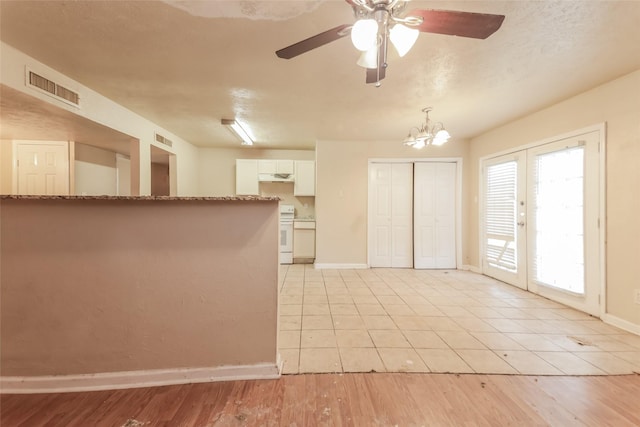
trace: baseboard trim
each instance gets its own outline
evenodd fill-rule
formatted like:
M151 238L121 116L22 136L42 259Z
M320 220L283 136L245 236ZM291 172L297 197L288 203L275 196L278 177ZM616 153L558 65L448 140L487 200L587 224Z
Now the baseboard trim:
M118 372L72 375L24 377L5 376L0 378L0 394L18 394L51 393L109 390L197 383L240 380L269 379L275 379L280 377L280 372L279 363L236 366L227 366L207 368L185 368L154 370Z
M366 264L341 264L335 263L337 264L327 263L315 263L314 265L315 269L367 269L370 267Z
M461 270L466 271L470 271L475 273L482 274L482 272L481 268L476 266L470 265L462 265L460 269Z
M601 320L606 323L624 330L633 334L640 335L640 325L636 324L607 313L606 313L601 316Z

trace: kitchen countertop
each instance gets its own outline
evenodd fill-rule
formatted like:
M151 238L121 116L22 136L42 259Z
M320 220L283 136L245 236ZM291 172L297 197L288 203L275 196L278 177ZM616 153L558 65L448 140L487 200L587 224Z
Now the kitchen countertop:
M305 222L314 222L317 220L314 218L294 218L294 221Z
M215 196L209 197L157 196L110 196L104 195L100 196L72 195L0 195L0 200L6 199L23 200L121 200L144 201L253 201L277 201L282 200L276 196L263 197L259 196Z

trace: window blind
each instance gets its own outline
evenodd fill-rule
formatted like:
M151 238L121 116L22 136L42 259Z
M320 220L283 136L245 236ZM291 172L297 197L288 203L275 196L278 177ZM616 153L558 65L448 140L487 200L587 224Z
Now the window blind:
M512 160L507 162L486 166L485 199L485 231L486 239L485 244L486 262L492 266L512 271L517 270L516 247L517 191L517 162Z

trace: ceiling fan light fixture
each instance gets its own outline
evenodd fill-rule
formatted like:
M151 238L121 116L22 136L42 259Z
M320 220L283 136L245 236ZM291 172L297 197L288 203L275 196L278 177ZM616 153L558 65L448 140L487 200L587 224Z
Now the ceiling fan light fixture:
M351 31L351 39L354 46L361 51L368 51L377 45L378 23L373 19L360 19L354 24Z
M417 40L420 31L416 28L410 28L402 24L398 23L391 28L390 33L390 39L392 43L400 57L404 57L413 46Z
M244 129L240 123L235 120L231 119L222 119L221 123L229 128L237 137L241 139L243 145L250 146L254 144L253 140L246 130Z
M365 68L375 69L378 64L378 48L379 47L375 46L370 49L364 52L362 52L357 62L357 66L358 65Z
M385 78L387 64L388 42L391 41L400 56L405 56L415 43L419 33L430 33L480 39L486 39L498 30L505 19L504 15L447 10L419 9L407 11L408 0L346 0L353 10L356 20L353 25L343 24L322 32L276 51L278 58L290 59L350 35L354 45L358 50L365 52L378 45L380 58L375 68L366 68L366 84L374 83L377 88L381 85L380 81Z

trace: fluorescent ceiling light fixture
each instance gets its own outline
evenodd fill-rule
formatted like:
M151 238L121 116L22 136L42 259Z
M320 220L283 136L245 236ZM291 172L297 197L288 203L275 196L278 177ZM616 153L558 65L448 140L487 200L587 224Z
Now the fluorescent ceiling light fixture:
M247 131L235 120L229 119L222 119L221 122L224 125L229 127L241 140L243 145L253 145L254 143L252 139L249 135Z

